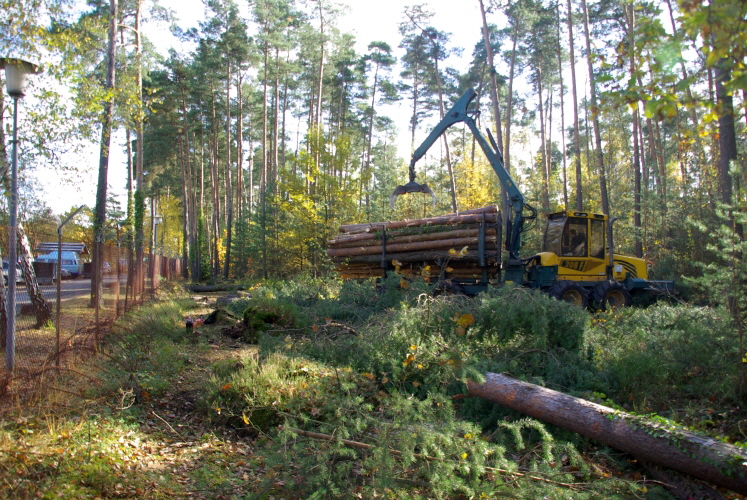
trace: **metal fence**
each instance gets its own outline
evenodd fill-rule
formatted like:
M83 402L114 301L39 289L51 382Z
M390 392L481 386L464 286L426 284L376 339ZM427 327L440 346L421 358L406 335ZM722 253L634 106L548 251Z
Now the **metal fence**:
M15 324L12 332L7 330L7 315L12 313L0 306L0 345L5 355L5 361L0 369L0 395L19 395L43 382L45 375L71 369L82 360L96 352L99 343L115 319L155 294L162 281L182 276L183 259L146 253L139 266L132 251L114 244L104 245L102 263L102 284L99 301L92 300L91 280L93 268L86 254L80 256L80 262L63 264L62 280L56 280L57 263L33 262L30 266L33 270L32 282L29 286L27 273L20 264L15 289ZM0 284L0 293L6 305L11 286ZM38 284L38 294L33 283ZM35 262L40 255L33 255ZM8 276L5 268L3 275Z

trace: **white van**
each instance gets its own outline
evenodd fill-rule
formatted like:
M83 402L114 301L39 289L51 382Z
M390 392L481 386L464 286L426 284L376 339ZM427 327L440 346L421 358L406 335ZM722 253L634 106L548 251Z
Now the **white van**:
M61 266L63 277L69 272L71 278L75 279L81 275L83 263L76 252L62 251L62 257ZM35 260L38 262L43 262L58 263L58 255L56 251L44 255L38 256Z

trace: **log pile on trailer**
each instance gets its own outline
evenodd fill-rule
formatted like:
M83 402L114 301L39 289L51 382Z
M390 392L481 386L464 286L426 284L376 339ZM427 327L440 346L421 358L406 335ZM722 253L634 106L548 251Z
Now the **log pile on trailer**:
M420 219L346 225L340 226L340 234L328 242L328 254L342 278L363 278L384 276L387 270L395 270L405 276L420 276L428 280L457 278L462 279L493 279L499 276L501 253L501 217L496 205L443 216Z

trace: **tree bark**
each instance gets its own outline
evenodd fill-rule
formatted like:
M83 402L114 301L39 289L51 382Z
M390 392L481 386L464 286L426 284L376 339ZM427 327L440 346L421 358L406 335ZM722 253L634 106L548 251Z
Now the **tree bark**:
M622 412L562 393L518 380L503 374L487 373L485 384L468 381L468 395L497 403L546 422L596 440L632 455L641 460L653 462L743 494L747 494L747 452L738 447L682 430L669 428Z
M583 199L581 159L578 105L577 88L575 68L574 42L573 35L572 6L571 0L567 0L567 20L569 36L569 51L573 105L574 119L574 153L576 181L576 197L575 203L577 211L583 211Z
M17 229L17 236L19 252L18 256L24 282L37 319L36 327L42 327L52 316L52 312L39 287L37 279L32 264L32 254L28 238L20 222Z
M424 232L417 234L399 234L395 232L387 234L387 242L409 242L477 236L479 229L479 224L470 224L468 225L461 225L459 229L453 229L452 226L444 226L440 228L444 231L428 232ZM381 242L380 235L373 233L361 233L363 234L341 235L327 242L329 248L347 248L359 246L371 246L380 245ZM495 234L495 229L485 229L487 234ZM491 233L487 233L489 231L494 231Z
M548 165L549 161L547 153L547 141L545 135L545 124L543 94L542 77L543 79L541 68L537 67L536 71L539 113L540 117L539 123L540 129L540 140L542 179L542 188L541 193L542 209L545 214L549 213L550 209L549 190L549 170Z
M405 252L425 250L440 248L449 248L460 249L466 246L477 245L479 239L476 235L472 237L467 237L447 239L436 239L432 240L424 238L424 241L416 241L405 243L393 243L385 245L387 252ZM326 251L329 257L344 257L360 255L372 255L381 254L383 249L381 245L375 246L359 246L348 248L330 248ZM496 242L496 235L494 234L485 237L485 242Z
M640 119L637 106L633 114L633 162L634 184L634 203L635 253L636 257L643 258L643 247L641 237L641 168L639 142L639 127ZM630 60L629 67L631 78L635 78L636 67L635 60L635 8L631 5L626 8L628 19Z
M569 210L569 204L567 174L565 131L564 99L563 66L562 55L561 36L560 9L556 8L556 23L558 39L557 49L559 84L560 110L561 118L561 132L562 158L562 173L563 191L564 209Z
M142 87L142 43L140 29L140 24L142 5L142 1L138 0L136 8L135 27L136 74L139 111L135 125L136 137L135 171L136 191L141 194L135 197L135 212L138 212L138 199L142 200L144 185L143 177L144 165L144 146L143 142L144 132L144 115L142 107L143 98ZM135 266L133 296L141 296L144 289L144 272L143 268L144 250L144 229L142 223L134 226ZM138 221L133 217L133 223Z
M231 74L231 65L230 60L227 63L226 102L226 121L225 125L226 131L226 160L225 179L226 201L226 253L224 262L223 277L228 280L231 258L230 260L232 237L233 215L233 192L231 170L231 123L230 100Z
M107 64L105 88L109 96L104 103L100 145L98 180L94 221L94 250L93 255L91 288L92 306L99 310L101 298L101 267L103 259L104 227L106 220L106 210L108 179L108 169L112 128L112 122L114 111L114 102L113 93L115 78L115 62L117 42L118 5L116 0L110 0Z
M737 150L735 126L733 99L731 92L725 87L725 83L729 81L731 77L730 72L722 60L715 65L715 82L717 105L719 112L718 124L719 132L719 154L718 169L719 189L721 196L721 202L727 205L732 205L732 178L730 170L731 161L737 159Z
M461 224L478 223L483 221L490 222L495 222L497 219L495 212L483 215L478 214L456 215L451 215L422 219L395 221L385 223L355 224L340 226L340 232L352 234L393 229L408 227L431 225Z
M267 149L267 138L268 130L267 126L268 114L267 104L268 96L268 82L269 44L266 37L264 44L263 90L262 115L262 136L261 140L262 148L262 167L260 175L260 219L261 233L262 275L265 280L268 276L267 255L266 223L267 201L267 183L268 165L269 157ZM265 36L269 37L269 20L265 26Z

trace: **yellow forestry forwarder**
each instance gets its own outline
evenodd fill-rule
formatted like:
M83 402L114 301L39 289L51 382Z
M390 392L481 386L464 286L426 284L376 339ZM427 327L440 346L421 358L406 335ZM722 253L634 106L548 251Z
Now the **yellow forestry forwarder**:
M592 305L600 309L630 306L632 294L659 294L673 291L673 281L650 281L645 261L640 258L613 254L612 221L604 214L568 211L549 214L541 252L526 258L520 257L521 239L526 223L537 218L537 211L528 204L504 167L503 159L488 129L489 144L475 125L479 110L467 110L477 94L470 88L456 103L413 154L410 164L410 182L395 189L390 200L392 208L397 197L409 193L431 194L435 205L435 195L426 185L415 183L415 164L451 125L462 122L468 126L496 173L507 195L511 213L507 223L504 247L508 254L501 264L475 278L451 278L442 271L439 288L473 295L492 285L504 283L540 289L557 299L583 306ZM484 258L486 229L481 227L477 240L477 260L484 268L488 259ZM498 262L502 260L500 254L501 224L499 215L496 223L490 225L492 233L498 231ZM386 262L386 234L381 243L382 267L392 267L391 262ZM370 225L384 230L385 225Z

